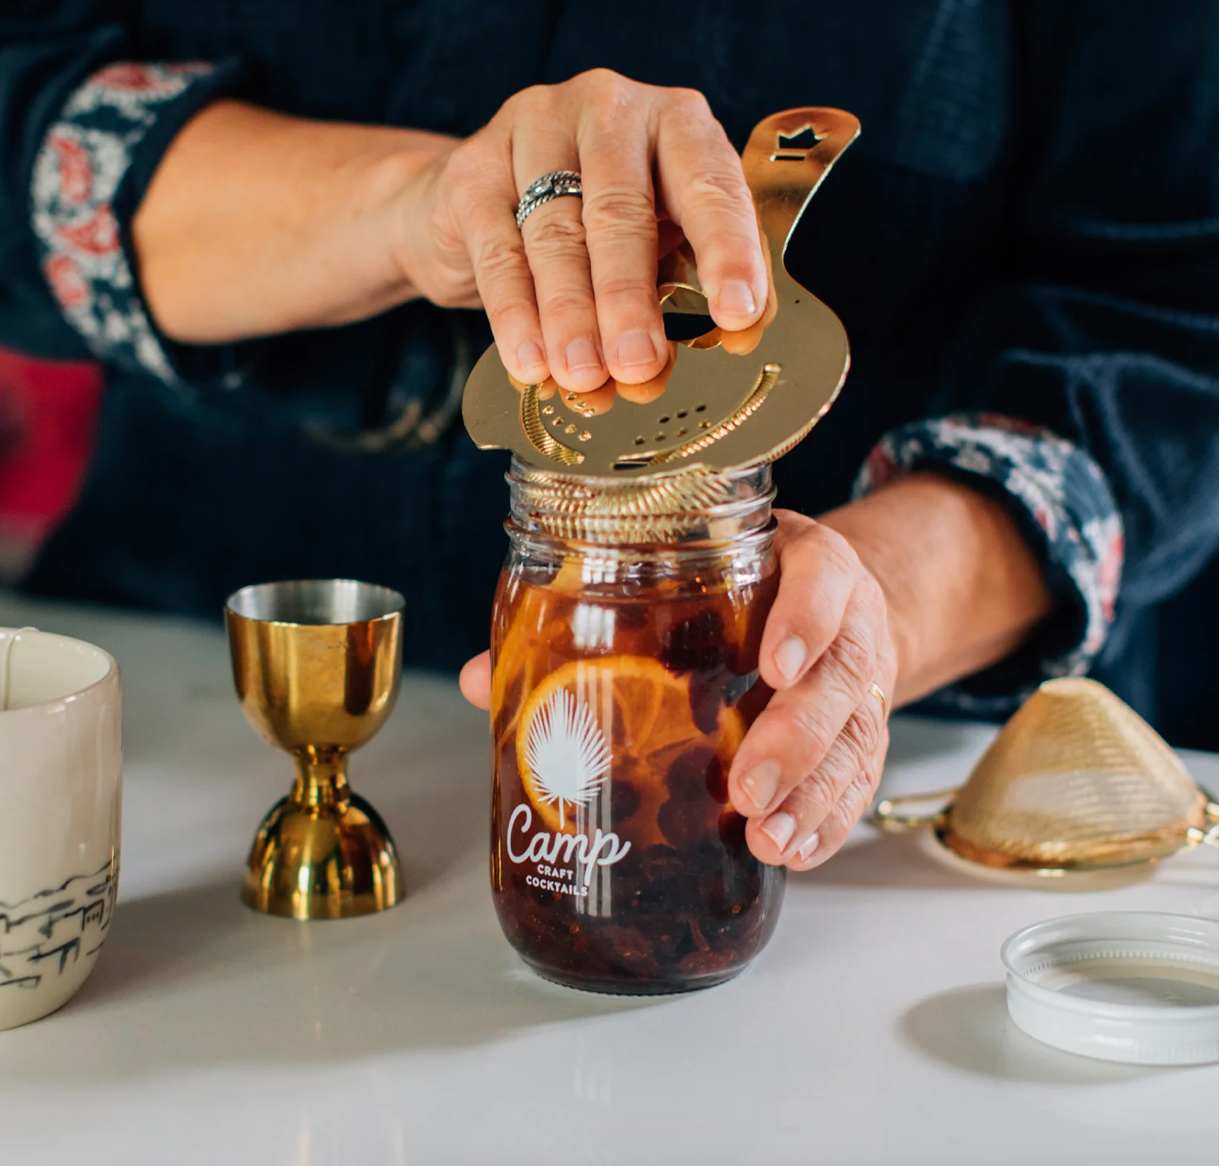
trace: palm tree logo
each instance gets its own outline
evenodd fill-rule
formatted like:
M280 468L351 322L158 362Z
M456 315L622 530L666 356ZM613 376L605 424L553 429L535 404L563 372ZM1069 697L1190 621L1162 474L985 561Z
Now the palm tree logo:
M532 719L526 745L526 759L542 801L558 805L561 832L564 828L566 805L574 807L588 804L610 772L612 755L604 734L589 708L565 689L559 689L551 695Z

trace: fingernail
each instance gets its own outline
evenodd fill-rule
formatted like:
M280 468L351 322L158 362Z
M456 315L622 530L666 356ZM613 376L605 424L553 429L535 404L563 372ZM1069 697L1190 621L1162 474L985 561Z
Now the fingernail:
M739 280L728 280L721 286L717 300L717 307L723 313L741 316L753 316L757 309L756 301L752 290L746 282Z
M804 863L808 860L818 847L819 841L819 834L815 831L808 836L797 848L797 856L800 862Z
M643 329L634 329L624 334L619 340L617 351L619 366L626 367L655 363L657 356L656 348L649 333Z
M517 351L517 357L520 368L523 372L540 371L545 365L545 357L541 346L533 340L526 340L519 345Z
M566 363L569 371L578 371L586 369L599 367L600 361L596 349L591 340L581 337L570 342L566 351Z
M791 681L798 675L806 659L806 649L802 640L798 637L793 636L784 640L776 650L774 658L777 669L786 680Z
M771 815L762 826L762 830L773 842L779 851L783 852L794 832L796 827L795 817L786 812L780 811Z
M759 764L745 774L741 779L740 784L743 790L754 806L760 812L768 806L774 798L778 788L780 773L779 766L774 760L768 760Z

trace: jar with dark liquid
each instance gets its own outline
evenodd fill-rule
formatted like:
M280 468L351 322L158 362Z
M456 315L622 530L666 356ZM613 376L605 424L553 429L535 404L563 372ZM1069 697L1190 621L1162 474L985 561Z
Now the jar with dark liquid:
M771 695L757 673L763 627L777 590L769 468L637 483L564 482L513 463L510 547L494 607L492 643L493 794L491 872L495 907L506 936L523 959L541 976L580 989L629 994L667 993L712 986L740 973L769 940L782 902L784 871L758 862L746 846L745 821L728 803L727 777L736 749Z

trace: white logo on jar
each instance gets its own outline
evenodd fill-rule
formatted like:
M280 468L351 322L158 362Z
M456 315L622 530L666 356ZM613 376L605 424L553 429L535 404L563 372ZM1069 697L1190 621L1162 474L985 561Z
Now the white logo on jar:
M604 832L598 827L592 835L540 832L534 834L523 851L514 850L514 829L523 836L529 833L532 822L532 810L524 803L517 806L510 817L506 833L506 845L509 857L514 863L535 862L540 879L528 875L526 882L547 889L582 895L587 893L595 868L614 865L630 851L631 842L620 840L616 832ZM573 865L565 868L558 867L560 863Z
M533 777L534 795L541 802L558 808L560 832L539 831L531 836L523 851L516 850L513 835L528 836L534 819L529 805L519 804L511 814L505 836L510 861L535 863L536 874L527 875L526 884L579 897L586 897L596 868L614 865L630 851L631 843L599 828L591 834L564 833L569 805L573 810L590 804L611 772L612 753L605 736L589 708L564 689L554 692L533 717L525 747L525 760Z
M570 804L574 807L588 805L610 772L612 755L604 734L590 710L565 689L555 691L532 719L526 744L525 757L542 802L558 805L561 832L565 825L565 807Z

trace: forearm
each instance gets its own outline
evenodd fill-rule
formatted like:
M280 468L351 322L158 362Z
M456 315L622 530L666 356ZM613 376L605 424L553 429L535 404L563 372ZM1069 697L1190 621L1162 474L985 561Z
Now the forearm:
M430 161L453 144L450 138L415 130L307 121L226 99L210 105L188 122L167 151L133 220L132 229L141 286L156 320L169 337L186 342L217 343L302 328L339 324L373 315L417 294L389 246L393 216L401 211L402 190Z
M1050 613L1052 601L1038 563L1002 505L968 487L932 472L913 473L855 502L824 515L820 520L847 538L883 589L899 663L894 704L908 703L1005 658Z

